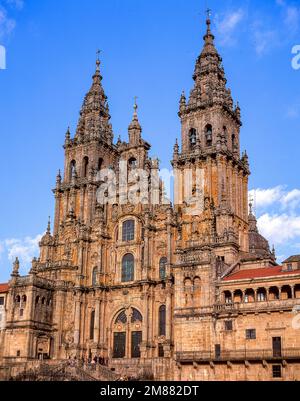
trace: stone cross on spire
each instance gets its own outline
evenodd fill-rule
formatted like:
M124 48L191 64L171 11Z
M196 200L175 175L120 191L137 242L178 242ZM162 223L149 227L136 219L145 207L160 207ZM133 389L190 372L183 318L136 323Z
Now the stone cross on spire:
M96 70L99 71L100 71L100 65L101 63L100 58L101 50L98 49L96 53L97 56L96 61L96 66L97 66Z
M134 115L137 116L137 112L138 108L137 101L138 97L136 95L134 98Z

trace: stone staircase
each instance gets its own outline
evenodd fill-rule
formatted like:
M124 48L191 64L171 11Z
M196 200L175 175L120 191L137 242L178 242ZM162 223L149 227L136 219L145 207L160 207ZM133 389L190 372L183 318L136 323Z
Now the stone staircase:
M120 376L106 367L99 365L81 365L78 363L71 363L68 361L60 361L62 362L50 363L41 362L33 366L27 365L22 367L21 372L14 377L13 378L14 381L115 381L119 380Z

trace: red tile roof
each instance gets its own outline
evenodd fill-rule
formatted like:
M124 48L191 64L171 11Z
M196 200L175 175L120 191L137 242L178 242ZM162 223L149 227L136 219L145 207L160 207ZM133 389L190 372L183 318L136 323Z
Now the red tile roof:
M9 289L8 283L2 283L4 284L0 284L0 293L7 293Z
M271 277L282 276L287 275L300 274L300 270L294 271L282 271L282 266L275 266L277 267L261 268L255 269L241 270L231 275L224 278L224 281L229 281L245 279L249 279L262 278Z

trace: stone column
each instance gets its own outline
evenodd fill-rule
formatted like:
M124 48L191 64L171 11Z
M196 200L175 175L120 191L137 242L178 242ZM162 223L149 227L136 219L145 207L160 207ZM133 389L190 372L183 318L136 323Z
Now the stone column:
M93 192L93 187L94 186L90 185L88 187L88 193L87 210L87 223L88 225L91 224L92 216L92 210Z
M172 295L170 286L170 282L168 285L166 299L166 342L164 345L164 353L165 357L171 357L172 336L171 328L172 316Z
M171 297L172 297L170 288L169 287L167 291L166 304L166 339L171 341L171 330L172 312Z
M207 193L211 200L212 196L212 184L211 186L212 178L212 163L211 158L209 155L207 158Z
M106 340L105 336L105 332L106 326L105 327L106 318L105 320L106 308L106 303L105 296L102 297L101 306L101 310L100 317L101 321L100 330L100 343L104 345L105 345Z
M98 298L96 299L95 310L95 314L94 331L94 341L97 346L99 342L100 318L100 299Z
M148 341L148 337L149 317L149 297L148 293L149 289L149 285L145 285L144 289L143 300L143 315L142 334L143 332L142 338L142 343L140 348L141 350L141 357L143 358L147 358Z
M69 192L67 191L65 192L64 193L63 198L64 206L63 204L64 210L63 214L64 216L64 221L66 218L68 213L69 203Z
M167 239L168 237L167 250L168 253L167 258L168 259L167 266L167 271L166 273L167 277L170 277L171 273L172 255L172 210L170 209L168 209L167 214Z
M57 192L55 194L55 210L54 227L54 235L57 235L59 227L60 218L61 200L61 194Z
M84 195L85 191L83 186L80 191L80 219L83 223L84 219Z
M75 326L74 333L74 342L78 347L80 340L80 332L81 314L81 307L80 296L78 296L76 297L75 308L75 317L74 328Z
M61 335L60 335L62 328L62 322L63 310L64 292L60 290L58 290L56 294L55 301L55 308L53 311L53 322L56 326L57 330L57 334L56 334L53 353L54 359L59 358L59 350L61 346Z

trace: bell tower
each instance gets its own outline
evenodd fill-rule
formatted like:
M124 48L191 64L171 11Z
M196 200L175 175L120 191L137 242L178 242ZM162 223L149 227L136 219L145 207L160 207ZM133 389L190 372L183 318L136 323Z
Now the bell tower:
M183 178L187 176L184 171L191 170L193 200L201 195L203 208L191 217L189 211L188 202L184 194L187 185L186 178L181 179L178 189L184 202L179 203L178 211L185 223L182 230L182 240L187 239L191 244L191 239L200 244L209 244L220 247L230 243L234 245L237 254L238 250L245 252L249 252L248 237L248 178L250 174L247 153L240 154L240 129L242 125L239 104L234 105L230 89L226 87L227 82L221 58L214 44L214 36L211 31L211 20L208 12L206 23L207 27L204 42L203 50L197 59L193 76L194 85L187 100L183 91L180 101L179 115L181 122L181 152L177 141L174 148L173 165ZM230 254L228 263L232 262L235 258L234 254ZM199 180L204 181L201 188Z

